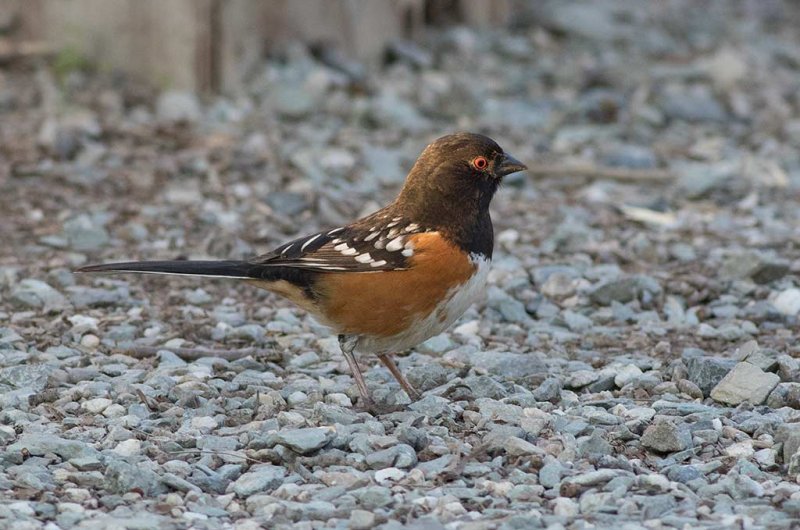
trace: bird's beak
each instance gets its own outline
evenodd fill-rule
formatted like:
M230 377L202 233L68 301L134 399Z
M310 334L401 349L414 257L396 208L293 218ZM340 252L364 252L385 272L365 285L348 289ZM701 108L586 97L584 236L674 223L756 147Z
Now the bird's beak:
M496 176L501 178L513 173L526 170L527 166L509 154L503 154L495 166L495 172Z

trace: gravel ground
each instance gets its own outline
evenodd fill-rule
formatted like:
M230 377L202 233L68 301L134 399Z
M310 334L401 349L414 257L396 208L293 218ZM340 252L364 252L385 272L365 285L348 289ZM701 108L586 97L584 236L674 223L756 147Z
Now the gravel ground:
M657 3L537 3L534 22L507 34L452 28L430 36L429 46L396 45L389 65L377 70L291 46L259 71L243 97L203 101L181 91L161 93L102 74L21 66L0 71L0 197L0 527L26 529L187 528L522 529L796 528L800 523L800 340L800 95L800 7L796 2L669 2ZM592 170L513 176L495 200L496 256L485 302L470 309L454 327L398 360L425 397L402 411L375 417L352 406L358 394L333 337L299 310L265 292L223 281L136 277L75 277L69 270L86 262L126 258L241 257L268 250L284 240L355 218L389 201L424 143L452 130L486 131L517 157L541 165L585 165L634 171L635 181L625 183ZM380 403L403 404L405 396L385 369L368 359L367 379ZM199 347L226 352L186 361Z

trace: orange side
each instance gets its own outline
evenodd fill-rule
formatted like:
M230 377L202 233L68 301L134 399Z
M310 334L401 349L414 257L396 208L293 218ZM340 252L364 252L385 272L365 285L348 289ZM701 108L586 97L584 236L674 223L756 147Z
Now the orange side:
M414 254L410 259L410 267L405 270L369 273L322 273L316 287L321 296L319 309L339 333L388 337L403 331L416 320L427 317L439 304L451 289L466 282L475 271L475 266L464 252L444 239L437 233L424 233L409 237L414 245Z

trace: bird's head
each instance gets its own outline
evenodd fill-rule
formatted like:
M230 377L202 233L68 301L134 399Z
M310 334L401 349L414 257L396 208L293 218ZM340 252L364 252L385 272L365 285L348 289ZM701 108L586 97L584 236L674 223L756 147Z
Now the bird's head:
M398 201L418 213L423 209L444 214L446 210L463 211L462 218L482 214L488 207L491 199L505 176L528 168L506 152L491 138L475 133L457 133L439 138L426 147L409 173Z

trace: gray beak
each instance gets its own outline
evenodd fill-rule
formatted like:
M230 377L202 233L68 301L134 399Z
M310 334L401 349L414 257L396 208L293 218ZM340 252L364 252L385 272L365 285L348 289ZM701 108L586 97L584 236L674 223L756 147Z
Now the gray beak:
M495 172L496 176L501 178L513 173L526 170L527 166L509 154L503 154L499 161L495 167Z

